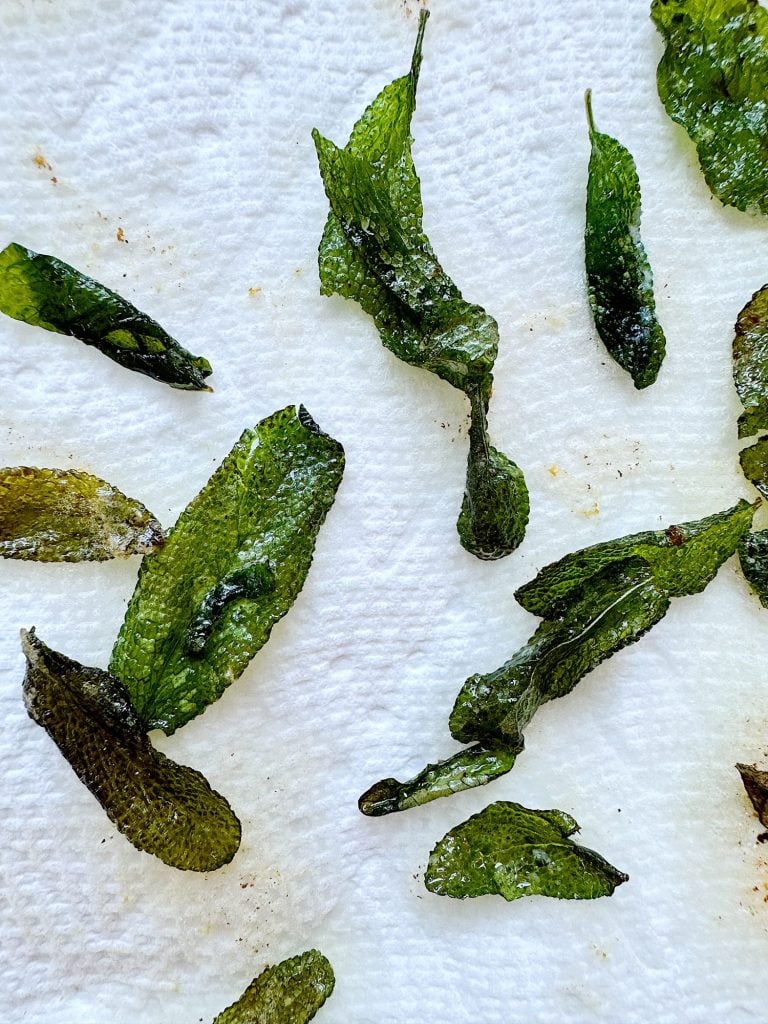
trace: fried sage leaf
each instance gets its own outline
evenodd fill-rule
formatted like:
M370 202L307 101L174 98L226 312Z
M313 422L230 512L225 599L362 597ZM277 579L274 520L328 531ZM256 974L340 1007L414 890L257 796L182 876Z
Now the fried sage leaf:
M761 823L768 829L768 771L762 771L753 766L737 763L736 767L740 774L746 791L753 805Z
M25 702L30 717L48 733L85 786L96 798L118 830L138 849L153 854L175 868L210 872L230 861L240 845L241 828L227 801L212 789L200 772L174 762L153 748L121 682L99 669L86 667L50 649L32 631L22 631L22 645L28 665L23 687Z
M250 984L238 1001L229 1007L216 1017L212 1024L305 1024L310 1021L332 993L335 983L334 973L328 960L318 950L312 949L302 954L267 968Z
M459 695L450 718L451 733L459 741L506 747L517 752L522 746L524 729L542 703L568 694L587 673L619 650L636 641L666 614L671 599L703 590L749 530L755 507L743 500L728 511L662 531L640 533L580 550L543 569L534 580L520 588L515 595L521 606L545 619L528 642L505 665L491 673L469 677Z
M54 332L72 336L97 348L119 364L180 389L195 390L211 390L204 381L212 369L206 358L193 356L155 322L118 294L55 257L37 253L13 242L0 253L0 311L13 318Z
M768 214L768 102L768 14L757 0L652 0L651 15L667 46L657 71L658 92L669 116L684 128L697 147L700 164L709 188L722 202L742 210L757 210Z
M140 502L126 496L106 481L83 471L24 467L0 468L0 557L43 561L59 561L106 560L114 557L148 553L164 543L161 525Z
M317 534L332 504L343 473L344 455L341 445L319 429L304 408L287 407L246 431L203 489L182 513L160 552L142 563L137 584L112 654L110 669L124 683L145 726L170 733L204 710L234 681L266 642L275 623L288 611L303 585L312 560Z
M742 571L748 583L764 607L768 608L768 531L760 530L746 535L740 543L738 552Z
M517 753L504 749L487 749L478 744L459 751L450 757L435 764L429 764L414 778L404 783L392 778L387 778L375 784L359 798L358 805L361 812L369 816L380 816L422 805L436 799L489 783L507 773L514 765Z
M768 284L755 293L739 314L736 324L733 346L733 373L735 386L744 410L738 421L739 438L750 437L768 428ZM752 478L745 466L745 473Z
M586 101L591 149L587 194L585 245L588 294L596 329L611 356L631 375L636 388L646 388L656 380L665 352L665 338L656 316L652 272L640 235L641 195L636 166L631 154L615 139L596 130L592 112L591 91L587 91Z
M592 899L608 895L629 878L595 852L579 845L570 838L580 828L575 820L560 810L531 810L513 802L496 802L450 831L435 847L430 856L425 877L427 890L460 899L495 893L510 901L526 896L540 895L563 899Z
M468 303L440 265L423 230L420 184L412 160L410 127L415 105L424 31L428 12L422 11L410 72L387 86L363 113L343 150L313 131L323 183L331 208L319 249L321 292L356 300L375 321L384 346L405 362L431 371L468 395L472 406L471 428L474 438L470 446L465 497L458 526L461 543L480 558L499 558L518 547L527 523L529 504L524 478L517 465L489 445L486 415L499 339L497 322L478 305Z

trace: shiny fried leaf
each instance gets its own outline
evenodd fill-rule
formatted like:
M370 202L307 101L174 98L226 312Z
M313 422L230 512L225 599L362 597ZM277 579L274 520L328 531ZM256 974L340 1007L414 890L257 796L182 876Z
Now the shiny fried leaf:
M768 608L768 531L762 530L747 534L741 541L738 552L742 571L748 583L764 607Z
M740 313L737 320L733 345L733 373L735 385L744 410L738 421L739 438L750 437L768 428L768 284L755 293ZM755 482L745 467L745 472Z
M768 211L768 12L755 0L653 0L650 13L667 46L657 72L658 93L670 117L684 128L697 147L700 164L709 188L722 202L742 210Z
M333 501L343 473L344 455L341 445L319 429L304 408L287 407L244 433L198 496L186 508L166 538L165 548L142 564L137 585L112 654L110 669L124 683L145 725L172 733L217 699L267 641L274 624L288 611L303 585L312 560L317 534Z
M328 960L316 950L312 949L302 954L267 968L250 984L238 1001L229 1007L216 1017L212 1024L307 1024L322 1006L333 991L335 980L332 968Z
M162 545L163 535L161 525L140 502L126 496L106 481L83 471L24 467L0 468L0 557L45 561L63 561L102 560L134 554L145 554Z
M652 272L640 235L641 195L636 166L631 154L615 139L596 130L591 108L591 92L587 92L586 99L591 149L587 195L585 246L588 293L596 329L611 356L631 375L637 389L645 388L656 380L665 352L665 338L656 316Z
M211 390L204 381L212 370L206 358L193 356L153 320L115 292L55 257L39 254L13 242L0 253L0 312L21 321L54 332L72 336L98 349L121 365L178 388L190 390Z
M48 648L32 631L22 631L22 645L28 664L23 686L25 702L30 717L45 729L82 782L98 800L117 829L138 849L151 853L173 867L197 871L212 871L231 861L240 844L241 826L226 800L214 791L199 772L174 762L153 748L122 684L115 677L96 668L88 668Z
M572 817L558 810L531 810L513 802L496 802L450 831L435 847L430 856L425 878L427 890L459 899L497 893L509 902L525 896L540 895L563 899L592 899L609 895L628 878L597 853L577 844L570 837L580 828Z

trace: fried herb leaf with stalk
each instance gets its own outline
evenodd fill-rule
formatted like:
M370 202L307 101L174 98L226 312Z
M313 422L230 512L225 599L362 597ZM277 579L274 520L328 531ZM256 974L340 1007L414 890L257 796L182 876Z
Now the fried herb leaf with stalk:
M768 830L768 771L760 770L754 766L738 763L736 767L740 774L743 784L758 817L763 826Z
M665 352L665 337L657 320L651 268L640 236L641 192L635 163L630 153L615 139L596 130L592 111L591 90L585 96L591 146L587 194L585 245L588 294L596 329L607 350L617 363L631 375L636 388L646 388L656 380Z
M618 870L597 853L574 842L570 837L579 830L578 822L560 810L531 810L513 802L496 802L450 831L437 844L430 855L425 877L426 889L435 893L461 899L495 893L510 901L526 896L540 895L562 899L591 899L611 895L617 886L628 880L628 876Z
M174 762L153 748L122 684L114 676L95 668L86 667L48 648L33 631L22 631L22 645L28 664L23 686L25 703L30 717L48 733L85 786L96 798L118 830L138 849L154 855L171 866L192 871L212 871L229 862L239 848L241 831L239 822L225 799L213 790L200 772Z
M115 292L55 257L39 254L13 242L0 253L0 311L13 318L49 331L72 336L98 349L119 364L180 389L206 391L212 390L204 381L212 371L206 358L193 356L152 319Z
M142 563L137 584L112 654L110 671L123 681L145 726L172 733L217 699L267 641L274 624L288 611L303 585L312 560L317 535L336 494L343 473L344 455L341 445L319 429L305 409L290 406L261 421L255 428L246 430L204 488L183 511L160 552Z
M683 127L697 147L700 164L709 188L723 203L744 210L768 213L768 150L765 141L768 136L768 12L755 0L652 0L651 16L667 45L657 71L658 94L669 116Z
M162 527L143 504L125 495L106 481L84 471L26 467L0 468L0 557L42 561L101 561L120 556L148 553L163 544Z
M212 1024L306 1024L313 1018L331 994L335 984L335 977L329 961L318 950L312 949L302 954L265 969L248 987L239 1000L216 1017Z
M611 655L637 640L664 616L672 599L701 592L748 532L756 506L742 500L730 510L665 530L640 533L580 550L544 568L534 580L520 588L514 596L525 609L545 619L528 642L498 671L470 677L460 692L450 718L451 733L457 740L520 748L525 728L541 704L569 693L586 674Z
M412 160L410 127L415 104L427 11L422 10L410 72L387 86L359 118L344 149L313 131L323 184L331 207L319 249L319 269L322 295L337 294L356 301L374 320L384 345L403 361L434 373L468 395L471 405L470 445L465 494L457 529L464 547L481 558L498 558L510 553L523 540L530 502L522 473L517 465L489 444L486 417L498 344L498 325L479 305L468 303L440 265L423 230L420 184Z

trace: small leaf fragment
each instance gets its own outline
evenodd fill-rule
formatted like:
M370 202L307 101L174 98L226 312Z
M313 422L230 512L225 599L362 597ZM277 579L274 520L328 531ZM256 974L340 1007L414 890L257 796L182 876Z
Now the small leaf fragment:
M739 546L739 558L742 571L749 585L759 599L764 608L768 608L768 531L762 530L747 534L742 540Z
M641 195L636 166L631 154L615 138L596 131L591 108L591 91L587 91L586 100L591 148L587 194L585 245L588 294L596 329L611 356L631 375L636 388L641 389L649 386L656 380L665 352L665 337L657 320L651 268L640 235Z
M733 344L733 373L735 385L744 410L738 421L739 438L749 437L768 429L768 284L755 293L738 315Z
M137 585L112 654L110 671L122 680L146 726L171 733L216 701L267 641L275 623L286 614L302 587L312 561L316 539L343 476L344 456L342 445L321 431L303 408L288 407L261 421L255 428L246 430L203 489L185 509L168 535L163 550L141 565Z
M768 212L768 151L765 142L768 132L768 14L757 0L652 0L651 16L667 47L656 72L659 96L669 116L684 128L697 147L700 164L709 188L722 202L742 210Z
M328 960L318 950L312 949L302 954L267 968L251 983L239 999L215 1018L212 1024L306 1024L313 1018L331 994L335 984L334 973Z
M8 467L0 469L0 557L45 561L100 561L133 554L146 554L163 544L162 527L143 504L129 497L107 482L84 471L26 467Z
M171 866L187 870L212 871L229 862L239 848L241 831L239 822L226 800L212 789L200 772L174 762L153 748L122 684L114 676L95 668L88 668L50 649L32 631L22 631L22 645L28 665L23 685L25 704L30 717L48 733L85 786L96 798L118 830L138 849L154 855Z
M495 893L510 901L526 896L540 895L562 899L592 899L612 894L617 886L628 880L628 876L614 867L597 853L578 844L568 837L578 830L577 822L564 812L531 810L513 802L496 802L447 833L431 852L425 877L425 885L430 892L461 899Z
M746 791L763 826L768 830L768 771L760 770L754 766L738 763L736 767L740 774Z
M119 364L180 389L211 391L204 379L213 371L206 358L193 356L153 320L115 292L55 257L39 254L13 242L0 253L0 311L13 318L50 331L75 337L87 344L95 347Z

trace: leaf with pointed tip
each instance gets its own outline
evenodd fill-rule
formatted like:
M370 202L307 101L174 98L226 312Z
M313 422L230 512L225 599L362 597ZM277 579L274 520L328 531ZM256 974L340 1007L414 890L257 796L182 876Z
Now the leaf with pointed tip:
M138 849L154 855L171 866L186 870L212 871L229 862L239 848L241 831L239 822L225 799L213 790L200 772L174 762L153 748L122 684L114 676L95 668L86 667L48 648L33 631L22 631L22 645L28 664L23 686L25 702L30 717L48 733L85 786L96 798L118 830Z
M636 166L631 154L614 137L596 131L592 113L591 91L587 91L586 100L591 148L587 194L585 245L588 294L596 329L611 356L631 375L636 388L646 388L655 381L665 354L665 338L656 316L652 271L640 235L641 195Z
M119 364L180 389L211 391L204 379L213 371L206 358L193 356L153 320L115 292L55 257L39 254L13 242L0 253L0 311L13 318L50 331L75 337L87 344L95 347Z
M336 494L343 473L344 455L341 445L319 429L304 408L287 407L245 432L203 489L184 511L158 554L142 564L137 585L112 654L110 671L123 681L145 725L171 733L204 710L234 681L266 642L275 623L287 613L301 589L312 561L317 535Z
M128 497L105 481L84 471L25 467L0 468L0 557L45 561L98 561L134 554L145 554L164 544L161 525L140 502Z
M437 844L430 855L424 882L427 889L438 894L461 899L496 893L509 901L526 896L540 895L562 899L592 899L612 894L617 886L628 880L628 876L618 870L597 853L576 843L570 837L580 828L572 817L558 810L531 810L513 802L496 802L450 831Z
M312 949L302 954L265 969L248 987L238 1001L229 1007L216 1017L212 1024L307 1024L316 1014L331 994L335 984L334 973L328 960L318 950Z
M762 771L753 766L739 763L736 767L740 774L746 791L762 824L768 829L768 771Z

